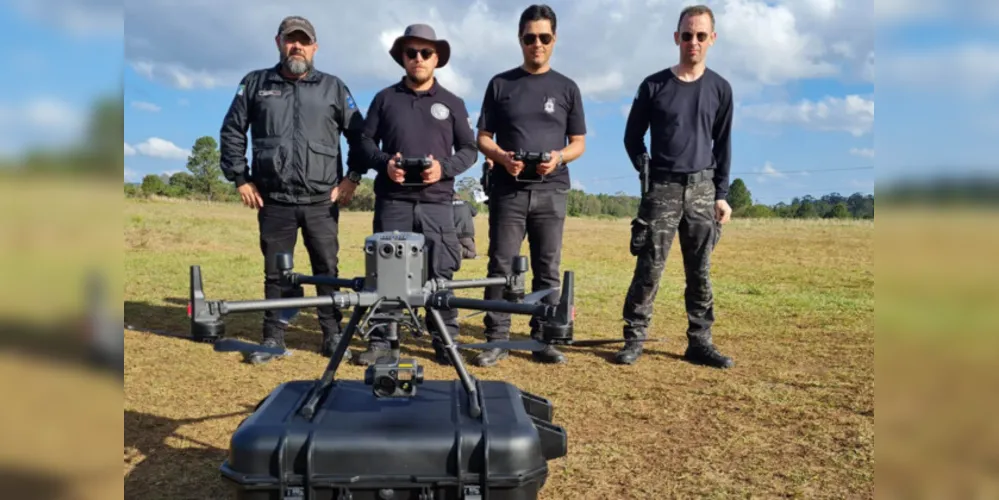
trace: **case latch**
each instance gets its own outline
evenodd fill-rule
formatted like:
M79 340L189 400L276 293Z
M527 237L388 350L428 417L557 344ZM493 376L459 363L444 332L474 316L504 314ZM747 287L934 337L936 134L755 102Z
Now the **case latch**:
M462 499L467 500L481 500L482 498L480 487L477 485L467 485L464 486Z
M419 500L434 500L435 495L432 488L428 486L423 486L421 490L419 497L418 496Z
M337 488L338 492L337 496L337 500L353 500L352 494L348 488L342 486Z

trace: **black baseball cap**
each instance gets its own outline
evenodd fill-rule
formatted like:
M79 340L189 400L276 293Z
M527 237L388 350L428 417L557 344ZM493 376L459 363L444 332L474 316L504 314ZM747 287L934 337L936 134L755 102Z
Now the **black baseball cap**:
M283 36L291 33L295 31L301 31L308 35L311 40L315 42L317 38L313 25L305 18L301 16L288 16L282 20L278 30L278 35Z

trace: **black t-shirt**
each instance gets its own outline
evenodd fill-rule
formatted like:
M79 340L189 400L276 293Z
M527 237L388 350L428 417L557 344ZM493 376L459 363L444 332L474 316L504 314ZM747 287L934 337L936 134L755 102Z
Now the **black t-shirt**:
M650 128L650 177L654 179L663 173L690 173L713 168L717 200L725 199L728 193L731 156L731 134L733 110L733 93L729 82L717 73L708 68L696 81L686 82L678 79L669 67L645 78L637 90L625 127L624 141L627 152L637 169L636 158L645 151L644 136Z
M499 147L506 151L547 152L564 149L568 142L567 136L586 135L586 127L580 89L575 82L559 72L552 70L539 74L532 74L519 67L496 75L490 81L486 89L478 123L478 130L492 132ZM569 188L571 184L568 169L564 164L548 175L544 183L519 183L499 164L492 169L493 190L501 191L515 189L544 189Z
M368 110L362 134L363 139L381 145L371 162L378 173L374 187L376 196L424 202L450 203L453 195L454 179L473 165L478 155L475 137L470 127L468 113L463 100L436 82L427 92L415 92L401 81L385 88L375 95ZM404 186L393 181L386 175L387 162L397 151L404 158L433 156L442 166L442 178L430 186ZM379 146L369 148L377 151Z

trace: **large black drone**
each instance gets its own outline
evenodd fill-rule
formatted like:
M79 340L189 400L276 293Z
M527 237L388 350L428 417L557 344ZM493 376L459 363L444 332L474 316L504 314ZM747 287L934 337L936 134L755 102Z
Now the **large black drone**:
M425 308L447 354L471 400L476 402L474 384L457 352L457 348L474 349L495 348L536 351L554 345L590 346L624 342L620 339L574 341L574 272L565 270L558 306L553 306L537 302L559 289L548 289L524 295L527 267L527 257L519 256L514 261L514 274L504 277L461 280L429 279L424 235L415 233L383 232L367 237L363 246L366 260L365 276L351 279L304 275L292 272L293 264L290 254L278 255L278 267L285 283L298 287L304 284L323 285L351 289L326 295L242 301L206 300L203 290L200 266L191 266L191 294L189 310L192 338L214 343L217 351L268 352L280 354L284 351L234 339L222 339L224 332L223 316L233 313L278 310L287 311L283 316L287 321L299 308L334 306L342 309L354 307L349 321L312 396L303 407L303 413L308 419L314 411L319 398L330 386L352 338L359 330L369 335L368 324L388 324L386 331L393 355L389 361L380 360L368 369L367 379L380 397L411 396L417 384L422 383L422 370L414 360L398 360L399 340L396 326L405 326L416 336L423 336L424 330L416 309ZM537 318L542 334L541 340L463 344L456 344L446 329L440 310L467 309L530 315ZM486 300L455 297L453 290L486 286L504 286L504 300ZM398 372L410 373L413 383L398 381Z

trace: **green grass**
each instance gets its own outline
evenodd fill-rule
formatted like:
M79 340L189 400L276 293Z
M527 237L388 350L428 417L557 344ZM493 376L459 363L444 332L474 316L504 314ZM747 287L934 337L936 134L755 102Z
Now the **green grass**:
M729 372L694 366L677 359L685 348L682 268L678 242L674 242L655 307L651 336L669 340L650 347L635 366L619 366L607 362L617 346L596 349L568 348L568 365L538 365L518 355L490 369L468 366L478 378L505 380L554 401L556 423L567 428L569 456L554 461L541 498L790 497L865 498L874 495L874 224L870 221L736 220L726 226L711 270L716 294L715 343L737 363ZM125 407L125 494L137 498L214 498L226 492L217 468L226 455L229 434L255 404L281 381L318 377L326 362L317 352L320 334L313 314L303 314L287 336L296 355L258 368L240 363L238 355L213 353L208 345L126 330ZM124 216L125 322L139 328L187 332L188 266L200 263L209 299L262 299L263 266L258 244L255 213L243 207L189 202L127 200ZM635 262L628 252L628 220L568 219L561 268L576 271L577 338L620 338L621 308ZM370 213L344 213L341 223L341 276L356 276L364 270L360 246L372 227ZM457 278L486 276L487 219L476 219L480 260L464 261ZM242 314L227 319L228 335L258 341L260 314ZM481 315L464 322L461 343L481 336ZM428 379L455 378L454 370L426 363ZM300 243L295 256L296 270L308 273L308 256ZM431 353L428 343L407 340L409 350L421 357ZM340 377L361 378L362 368L343 365ZM527 334L527 317L514 317L514 334ZM459 292L463 296L481 296L481 290Z

